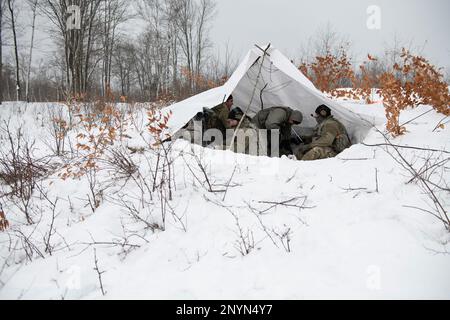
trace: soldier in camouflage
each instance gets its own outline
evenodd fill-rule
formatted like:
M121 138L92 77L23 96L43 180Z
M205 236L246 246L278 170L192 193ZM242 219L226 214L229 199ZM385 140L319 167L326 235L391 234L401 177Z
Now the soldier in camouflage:
M306 142L295 151L295 155L298 160L315 160L333 157L347 148L350 147L351 143L344 125L334 118L331 114L331 109L325 105L320 105L315 111L315 118L318 123L314 130L313 136L307 137L302 137L302 141Z
M288 107L278 106L277 106L261 110L253 117L252 122L260 129L275 130L275 129L279 130L280 137L279 138L280 156L285 155L292 154L291 143L292 125L301 123L303 119L302 113L298 110L294 110ZM268 144L268 149L271 150L271 144L269 139Z
M238 107L234 107L230 112L228 118L230 120L229 123L232 128L236 128L239 122L244 117L241 124L239 128L244 129L251 128L255 128L255 126L251 123L251 119L248 115L244 115L244 113L242 109Z
M241 108L235 107L230 111L229 116L229 120L233 120L229 123L233 126L233 129L237 130L232 149L235 152L248 154L257 155L258 151L258 134L256 126L251 122L251 118L249 116L245 115ZM237 128L238 124L242 120L239 128Z
M205 141L204 136L205 132L210 129L215 129L219 130L222 135L223 144L225 144L226 129L231 128L235 125L237 125L237 121L231 121L229 118L229 113L231 108L233 104L233 98L231 94L226 101L212 108L208 108L204 107L202 111L197 113L183 128L185 132L190 134L190 141L193 143L197 143L201 142L201 145L206 146L210 144L210 141ZM195 123L200 123L200 125L196 130Z
M207 124L207 129L215 128L221 130L224 134L226 129L234 128L239 122L235 120L229 119L229 114L231 109L233 105L233 97L234 96L230 95L225 102L220 104L216 106L211 109L214 113L214 115L210 117L211 119L210 123Z

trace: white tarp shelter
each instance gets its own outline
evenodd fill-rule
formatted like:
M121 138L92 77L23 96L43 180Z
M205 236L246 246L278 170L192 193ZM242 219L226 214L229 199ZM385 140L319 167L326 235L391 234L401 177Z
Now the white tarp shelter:
M369 125L358 115L345 108L338 103L326 97L323 93L316 89L312 82L303 75L300 70L279 51L270 46L256 47L249 51L239 66L224 85L209 90L164 108L163 112L173 111L168 126L172 134L179 130L195 115L205 107L211 108L225 101L231 93L234 99L234 106L239 106L244 112L250 104L247 115L252 116L263 108L268 108L274 106L288 106L302 112L304 117L300 127L314 127L317 122L310 116L320 104L325 104L331 108L333 115L345 125L353 143L361 141L369 129Z

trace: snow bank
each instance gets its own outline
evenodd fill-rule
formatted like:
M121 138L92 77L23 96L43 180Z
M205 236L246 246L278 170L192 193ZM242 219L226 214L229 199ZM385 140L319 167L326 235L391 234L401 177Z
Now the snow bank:
M59 198L53 236L55 247L53 254L43 253L44 258L34 257L31 262L22 251L9 249L23 245L14 241L14 231L20 230L43 250L42 242L51 222L51 213L47 207L42 209L42 217L37 225L27 226L17 206L10 201L1 200L11 224L11 231L0 233L0 299L130 299L326 299L330 298L385 299L450 298L450 281L449 234L435 217L405 206L427 208L428 198L415 183L405 183L412 177L380 147L354 145L335 158L310 162L293 161L286 158L255 157L207 149L177 141L173 147L173 199L169 202L177 216L167 214L165 231L152 231L128 214L118 203L121 196L138 197L141 191L134 182L116 179L113 171L102 171L98 179L111 183L98 209L93 214L85 202L89 191L87 179L62 181L55 174L43 182L51 198ZM9 117L14 125L23 124L27 135L36 139L37 153L48 154L45 109L54 108L55 104L31 104L26 107L7 102L0 110L1 122ZM394 143L450 151L449 127L432 131L442 117L433 111L407 125L408 134L395 139ZM343 102L346 108L374 119L379 129L383 130L384 111L382 106ZM157 159L148 152L132 154L132 158L147 175ZM418 150L403 149L404 156L418 164L427 153ZM384 138L373 129L363 142L367 144L384 143ZM411 119L427 110L427 106L403 112L401 122ZM102 296L94 263L95 247L106 295ZM156 201L141 214L159 217L159 206ZM131 146L144 145L138 132L129 132L132 139L126 143ZM197 163L199 159L204 167L214 191L228 190L225 192L211 192ZM246 241L254 247L244 257L239 247ZM5 137L2 133L0 148L6 148ZM449 181L450 174L447 168L442 179ZM448 211L450 201L447 197L445 204ZM110 241L123 245L109 245Z

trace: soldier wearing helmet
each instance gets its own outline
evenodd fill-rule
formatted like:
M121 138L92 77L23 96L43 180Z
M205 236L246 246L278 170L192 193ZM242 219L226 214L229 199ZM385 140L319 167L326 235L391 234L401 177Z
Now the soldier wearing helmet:
M300 146L295 152L296 158L299 160L314 160L327 158L335 156L351 145L351 142L348 136L346 129L343 124L336 119L331 114L331 109L325 105L319 105L315 111L315 115L311 115L316 119L317 125L314 129L313 135L309 137L303 137L306 144Z

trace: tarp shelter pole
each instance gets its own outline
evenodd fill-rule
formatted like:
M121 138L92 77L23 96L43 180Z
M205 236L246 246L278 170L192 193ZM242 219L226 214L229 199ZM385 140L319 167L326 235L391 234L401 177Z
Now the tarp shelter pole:
M248 110L249 110L254 98L254 96L256 92L256 88L259 81L260 75L261 77L262 68L266 55L267 55L271 56L267 53L268 48L269 49L271 45L270 42L264 51L263 49L256 45L255 46L259 49L263 51L263 54L261 62L256 80L251 97L250 101L233 134L228 150L231 150L232 146L233 146L236 135L243 121L247 114Z
M295 130L294 128L291 128L291 131L294 132L294 133L300 141L302 144L304 142L302 138L300 136Z

